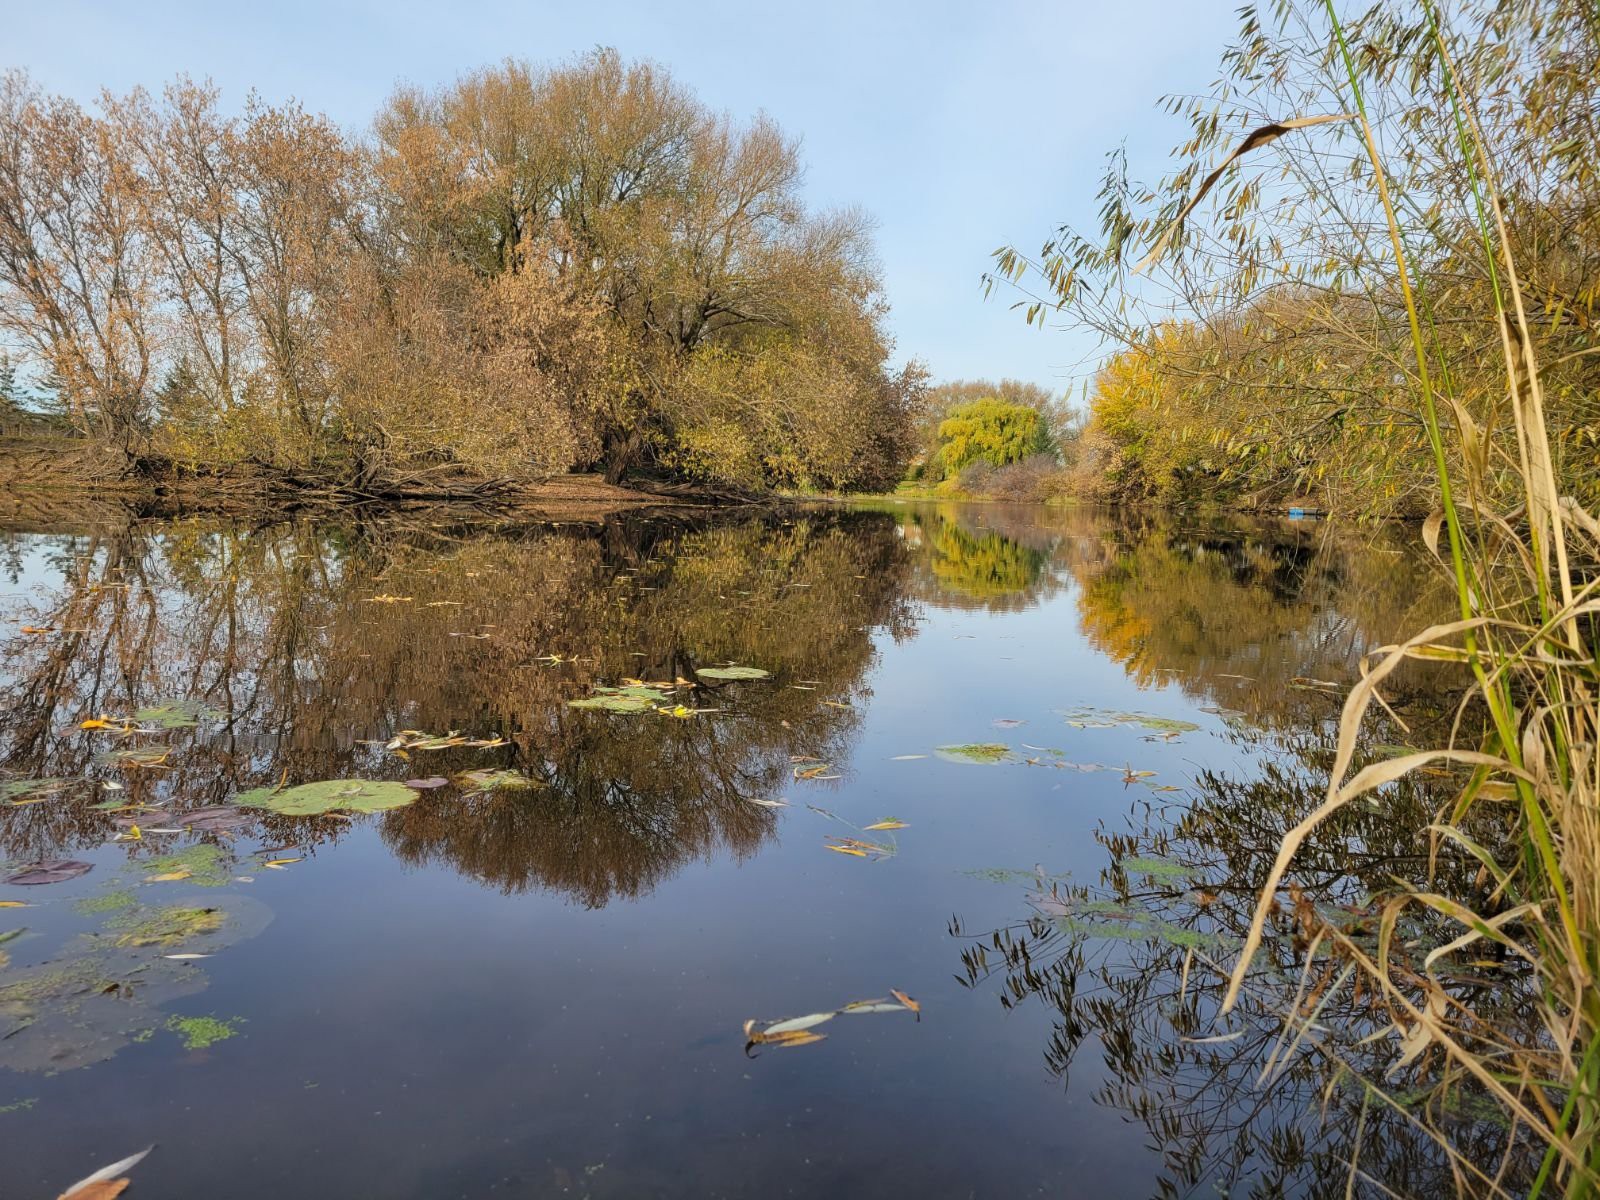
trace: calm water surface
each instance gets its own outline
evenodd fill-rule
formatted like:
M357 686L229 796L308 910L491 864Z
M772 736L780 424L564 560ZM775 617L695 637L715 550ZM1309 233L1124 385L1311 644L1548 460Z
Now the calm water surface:
M1264 1109L1250 1082L1260 1059L1188 1056L1177 972L1193 953L1227 959L1223 893L1243 898L1276 799L1291 809L1360 652L1412 627L1428 601L1427 575L1404 546L1348 542L1311 523L1212 526L1030 508L889 505L750 518L637 515L602 522L510 525L417 514L336 525L78 517L13 522L0 563L0 780L62 780L14 788L0 812L4 874L57 857L93 863L89 874L44 886L3 885L0 954L0 1197L51 1197L87 1171L155 1141L132 1194L152 1197L1127 1196L1316 1189L1329 1132L1292 1103ZM183 814L280 781L450 779L402 809L347 818L253 814L237 828L178 832ZM627 678L670 683L731 662L771 676L674 692L691 714L582 712L567 703ZM838 1016L811 1045L746 1047L743 1024L824 1011L893 990L913 996L922 1011ZM399 753L386 747L403 729L505 743ZM1232 849L1182 822L1231 803ZM176 702L128 734L79 727ZM463 771L514 770L529 786L476 789ZM1022 963L1014 944L1031 936L1052 956ZM879 846L865 857L829 851L846 837Z

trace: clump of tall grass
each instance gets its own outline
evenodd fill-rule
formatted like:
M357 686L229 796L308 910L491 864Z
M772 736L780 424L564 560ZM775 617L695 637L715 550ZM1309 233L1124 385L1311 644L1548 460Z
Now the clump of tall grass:
M1544 370L1490 144L1477 120L1475 87L1460 76L1433 0L1423 0L1431 63L1448 102L1494 311L1462 314L1419 266L1406 234L1367 107L1360 44L1353 45L1330 0L1326 0L1329 33L1346 78L1339 119L1357 128L1384 223L1412 355L1416 399L1437 476L1439 506L1421 533L1453 581L1459 615L1374 654L1343 705L1334 767L1325 799L1283 841L1234 972L1223 1011L1235 1002L1278 904L1280 886L1306 836L1334 813L1413 772L1447 769L1460 775L1461 789L1418 838L1480 864L1476 889L1468 896L1434 890L1432 878L1400 881L1384 903L1377 944L1355 938L1330 921L1317 928L1307 960L1342 960L1348 987L1363 987L1386 1014L1399 1050L1389 1076L1413 1075L1444 1100L1465 1090L1492 1099L1508 1120L1507 1154L1533 1140L1542 1159L1529 1195L1600 1195L1600 677L1600 522L1560 488L1545 417ZM1384 680L1409 659L1457 664L1463 687L1449 741L1352 770L1364 721L1383 700ZM1500 337L1509 420L1492 424L1473 419L1458 390L1441 330L1464 319L1492 319ZM1503 1195L1499 1165L1453 1156L1461 1191ZM1419 907L1442 917L1455 936L1422 942L1408 938L1408 916ZM1511 1020L1496 992L1515 987L1531 1001ZM1509 482L1518 494L1514 508L1494 507ZM1289 1020L1309 1035L1315 1018L1296 1012ZM1312 122L1280 121L1282 131Z

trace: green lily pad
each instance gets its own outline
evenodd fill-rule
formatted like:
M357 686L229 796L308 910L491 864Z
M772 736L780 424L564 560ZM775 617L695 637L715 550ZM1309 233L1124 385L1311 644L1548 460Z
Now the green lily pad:
M132 719L141 726L152 727L170 730L195 727L200 719L220 719L227 715L198 701L188 700L161 701L133 712Z
M1120 726L1132 726L1142 728L1152 732L1171 736L1198 731L1202 726L1192 722L1178 719L1161 717L1143 713L1108 710L1084 706L1065 712L1068 725L1078 728L1110 728Z
M1191 872L1182 864L1169 859L1146 856L1135 856L1121 859L1118 864L1127 874L1148 876L1166 881L1179 881L1187 878Z
M568 707L622 713L634 713L650 711L669 700L666 692L637 684L625 687L595 687L593 696L568 702Z
M744 666L728 666L728 667L696 669L696 674L703 678L719 681L738 681L770 678L770 672L759 668Z
M0 803L20 804L41 799L64 789L71 781L60 778L41 778L35 779L11 780L0 782Z
M467 787L469 795L502 790L525 790L541 786L538 781L521 772L510 769L482 769L463 772L455 778Z
M976 743L938 746L934 751L939 757L948 761L970 764L985 765L993 765L1008 761L1012 757L1010 747L1000 743Z
M367 813L403 807L416 801L417 793L400 782L382 782L354 779L313 782L282 790L267 788L252 789L235 797L234 804L245 807L260 807L285 815L317 815L337 810Z

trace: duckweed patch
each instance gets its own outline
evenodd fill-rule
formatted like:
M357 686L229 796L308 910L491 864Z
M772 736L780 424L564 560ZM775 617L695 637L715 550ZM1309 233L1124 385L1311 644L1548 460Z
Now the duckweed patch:
M74 908L78 913L86 915L97 915L122 911L136 906L138 902L133 892L128 889L118 889L98 895L84 898L75 903Z
M185 1050L201 1050L236 1036L238 1032L234 1025L241 1019L236 1018L231 1022L218 1019L212 1016L187 1016L172 1015L166 1022L166 1028L182 1037Z
M120 931L115 940L116 946L136 948L159 947L174 947L200 937L218 932L224 926L225 914L218 908L175 905L152 909L142 909L108 922L108 928Z
M227 854L218 846L206 843L198 843L178 851L145 861L144 868L152 875L184 874L186 882L203 887L219 887L228 883L231 877L231 865Z

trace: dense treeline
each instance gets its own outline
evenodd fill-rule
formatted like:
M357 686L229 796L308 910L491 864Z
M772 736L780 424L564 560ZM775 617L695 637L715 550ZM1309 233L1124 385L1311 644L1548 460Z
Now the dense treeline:
M1094 231L1059 230L1036 255L1003 250L997 273L1031 291L1030 319L1066 317L1103 337L1111 354L1095 381L1075 489L1103 500L1279 504L1294 499L1348 512L1423 515L1439 506L1438 472L1419 394L1438 389L1449 465L1486 481L1481 501L1497 505L1518 493L1518 465L1490 449L1514 423L1498 306L1520 284L1542 383L1555 470L1563 490L1592 506L1600 491L1600 156L1600 25L1588 0L1474 0L1455 6L1440 51L1430 5L1394 0L1376 4L1349 20L1366 116L1387 159L1385 180L1432 364L1432 379L1420 379L1389 224L1353 108L1348 65L1327 33L1322 3L1242 10L1243 26L1210 93L1165 101L1190 127L1175 170L1150 186L1130 178L1125 158L1114 154L1101 189L1101 227ZM1519 277L1511 282L1484 252L1484 189L1461 149L1466 138L1486 147ZM1316 125L1273 133L1273 121L1322 118ZM1236 160L1229 157L1252 130L1264 135ZM1214 167L1222 172L1207 195L1203 182Z
M867 221L858 212L809 213L801 201L798 144L762 116L743 124L709 109L659 67L602 51L553 68L506 61L436 90L397 89L361 139L293 103L273 106L256 96L230 114L213 86L181 78L160 94L103 95L92 110L42 91L21 72L0 80L0 343L20 355L28 396L54 406L74 433L116 446L132 461L224 468L244 464L347 480L417 479L451 471L518 480L597 468L615 482L633 467L730 486L882 487L896 479L911 450L922 369L893 366Z

